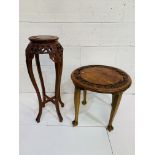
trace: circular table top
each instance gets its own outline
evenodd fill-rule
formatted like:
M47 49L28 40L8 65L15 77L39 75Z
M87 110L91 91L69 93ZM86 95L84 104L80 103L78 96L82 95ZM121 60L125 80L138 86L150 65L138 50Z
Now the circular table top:
M79 87L82 89L98 92L105 93L113 93L125 91L126 89L130 87L131 83L131 79L129 75L120 69L109 66L97 65L91 65L87 66L84 66L77 69L72 72L71 77L75 86Z
M51 42L56 41L59 39L57 36L43 35L39 35L37 36L33 36L29 37L29 40L36 43L47 43Z

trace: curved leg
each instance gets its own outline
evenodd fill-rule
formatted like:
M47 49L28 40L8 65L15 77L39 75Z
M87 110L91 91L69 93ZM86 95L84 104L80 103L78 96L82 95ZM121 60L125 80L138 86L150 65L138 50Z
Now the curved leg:
M37 85L33 72L32 67L32 60L34 56L35 55L29 54L31 55L27 54L26 55L26 61L28 73L32 83L34 87L38 97L39 105L39 112L36 119L37 122L40 122L40 118L42 113L42 104L41 97L38 86Z
M60 79L61 81L60 72L60 65L58 61L57 63L55 63L56 76L55 91L55 103L56 109L59 119L60 122L64 121L63 120L63 119L60 112L59 107L59 102L60 88Z
M83 99L82 104L85 105L87 104L86 98L87 92L86 90L83 90Z
M44 82L41 69L39 57L39 54L35 54L35 58L38 72L41 84L42 89L43 103L43 107L45 107L45 103L46 99L45 89Z
M80 89L75 87L74 98L75 114L75 118L73 122L72 121L73 126L77 126L78 124L78 117L79 113L80 101L80 96L81 90Z
M112 108L109 122L107 128L107 129L109 132L113 130L112 122L113 122L115 116L119 106L121 99L122 95L122 91L121 93L113 94L112 95Z
M62 71L63 65L63 59L60 63L60 76L59 74L60 78L60 84L61 82ZM62 102L60 92L60 88L59 91L59 101L61 105L61 107L64 107L64 103Z

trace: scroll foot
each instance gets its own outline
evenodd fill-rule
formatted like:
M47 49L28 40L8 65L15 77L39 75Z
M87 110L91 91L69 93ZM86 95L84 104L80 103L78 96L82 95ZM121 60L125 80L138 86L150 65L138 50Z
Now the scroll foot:
M110 132L114 129L113 126L107 126L107 130Z
M78 121L77 123L74 119L74 121L72 121L72 123L74 127L77 126L78 126Z

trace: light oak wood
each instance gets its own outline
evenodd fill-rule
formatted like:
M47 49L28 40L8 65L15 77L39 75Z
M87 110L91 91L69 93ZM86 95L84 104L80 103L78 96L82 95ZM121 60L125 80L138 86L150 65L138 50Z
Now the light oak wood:
M76 87L75 86L74 99L75 113L75 118L73 122L72 121L73 126L77 126L78 124L78 117L79 113L80 101L80 95L81 91L80 88Z
M130 87L131 83L131 79L129 75L123 71L117 68L109 66L97 65L90 65L88 66L84 66L77 69L72 72L71 77L72 80L75 86L74 102L75 106L75 120L73 121L73 125L76 126L78 125L78 119L80 100L80 90L83 90L83 100L82 102L85 106L86 102L86 96L87 90L95 92L104 93L108 93L112 94L112 108L109 121L107 128L108 131L114 130L112 124L118 109L121 99L123 92Z

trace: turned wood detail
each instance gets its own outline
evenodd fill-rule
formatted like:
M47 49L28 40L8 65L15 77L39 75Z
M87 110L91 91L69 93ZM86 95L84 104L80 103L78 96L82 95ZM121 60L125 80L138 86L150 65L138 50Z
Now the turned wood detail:
M82 89L83 93L83 99L82 104L84 105L87 103L86 98L87 90L95 92L104 93L108 93L112 94L112 105L111 103L112 108L109 121L107 128L108 131L114 130L112 124L115 116L117 112L118 108L120 104L121 98L124 91L130 87L131 83L131 79L129 75L123 71L117 68L109 66L99 65L90 65L88 66L84 66L77 69L72 72L71 77L72 80L75 86L74 100L75 110L75 118L73 122L72 121L73 126L77 126L78 124L78 119L80 103L80 92Z
M58 41L58 37L54 36L44 36L40 35L42 36L33 36L29 38L30 42L27 47L25 52L26 58L26 63L29 76L32 83L37 94L38 98L39 106L39 111L36 120L38 122L40 122L40 120L42 112L42 108L45 107L45 104L50 101L51 102L55 105L59 120L61 123L63 120L63 119L60 112L59 105L60 103L61 107L64 107L64 104L61 99L60 92L60 87L61 79L63 64L63 48L59 42ZM55 63L56 78L55 85L55 95L52 97L47 96L46 93L43 77L40 64L39 55L42 54L49 54L50 59ZM42 91L42 98L40 92L35 79L33 71L32 62L32 61L34 57L35 57L37 69L41 85Z

